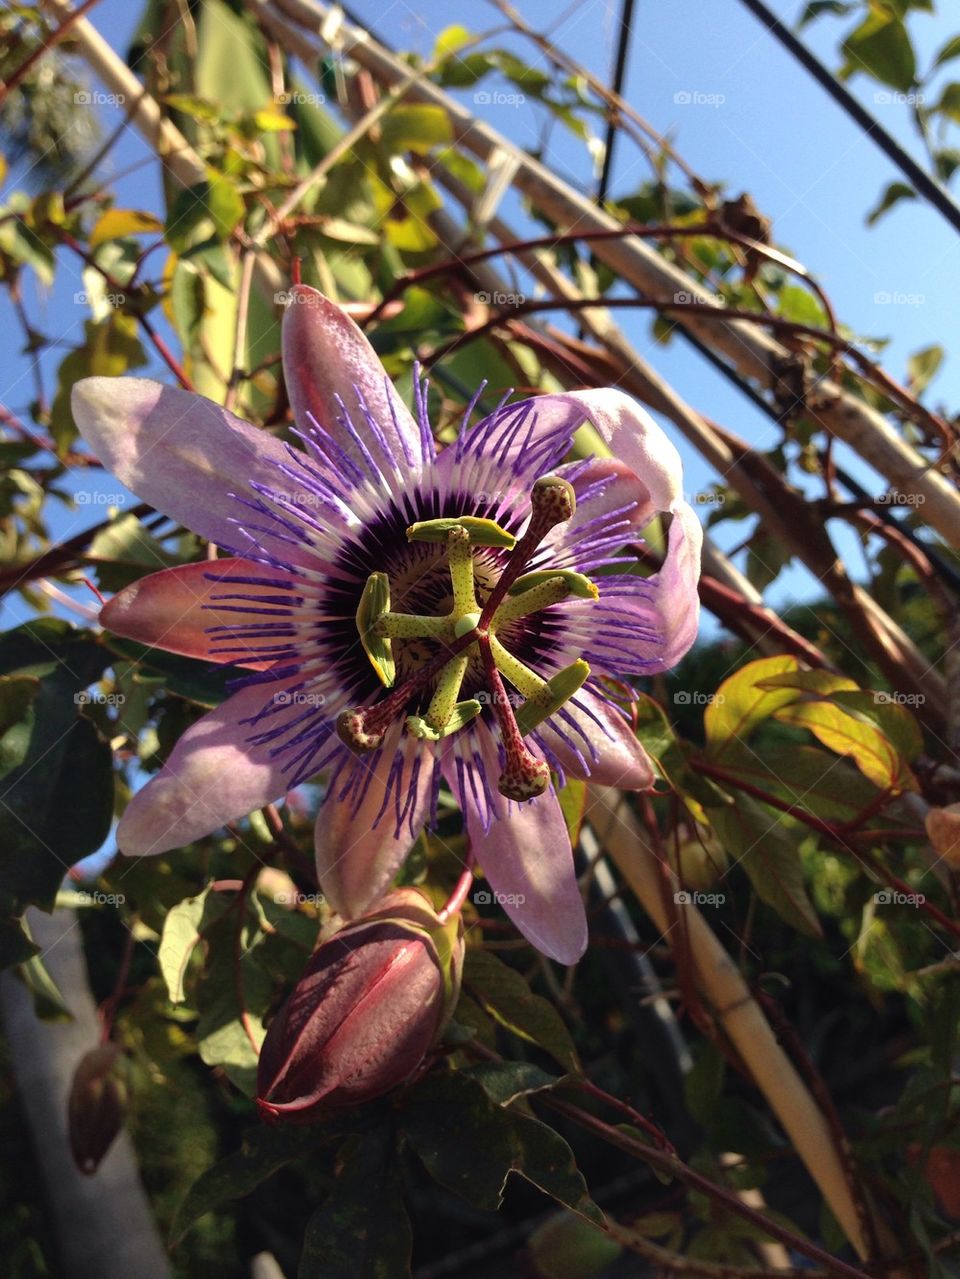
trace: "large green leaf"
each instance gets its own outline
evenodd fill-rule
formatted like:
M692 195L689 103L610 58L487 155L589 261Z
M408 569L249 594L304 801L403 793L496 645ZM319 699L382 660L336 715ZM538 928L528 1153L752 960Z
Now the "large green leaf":
M548 1053L566 1070L576 1072L580 1069L575 1047L562 1018L550 1002L532 992L522 976L489 952L477 949L467 949L463 981L464 987L495 1020L518 1037L536 1045Z
M761 682L771 677L798 669L797 659L788 654L760 659L747 664L720 684L712 701L707 706L703 716L708 755L715 761L742 745L756 726L780 708L796 698L791 690L759 687Z
M297 1279L400 1279L410 1274L412 1234L402 1195L402 1182L390 1134L381 1129L349 1137L336 1154L333 1189L308 1222Z

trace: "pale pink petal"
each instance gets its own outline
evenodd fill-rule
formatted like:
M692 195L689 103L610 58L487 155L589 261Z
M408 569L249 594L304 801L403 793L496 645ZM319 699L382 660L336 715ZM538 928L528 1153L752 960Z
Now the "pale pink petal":
M159 774L136 794L125 811L116 833L120 851L129 855L152 855L180 847L283 796L287 788L282 756L271 758L269 746L252 747L247 740L257 729L244 721L258 714L280 690L288 688L295 680L255 685L239 691L188 729L182 736Z
M555 758L569 777L589 779L597 784L638 791L650 789L656 778L649 757L630 726L621 714L596 694L584 688L565 707L535 730L538 740L544 745L547 758Z
M113 633L152 647L195 658L235 664L258 670L273 664L274 658L257 656L257 639L238 642L229 638L229 630L243 630L269 620L268 611L275 608L278 617L287 613L282 601L293 601L290 575L253 561L236 558L187 564L151 574L126 587L105 604L100 616L102 625ZM242 651L222 652L228 647L248 650L245 656ZM241 585L230 579L245 578Z
M380 361L366 337L344 311L313 288L299 284L290 290L282 328L283 363L288 395L298 427L305 432L316 422L363 472L370 473L356 439L343 420L344 406L357 432L363 436L367 450L392 488L399 481L410 483L419 476L423 461L423 443L419 426L388 379ZM366 418L357 399L359 394L372 420Z
M489 793L493 819L486 831L482 812L468 802L463 806L471 849L499 903L526 938L541 952L563 964L573 964L582 956L588 941L586 914L577 883L568 831L553 788L537 798L520 804L506 800L495 790L500 768L497 745L488 729L476 730L487 787L477 778L477 791ZM461 793L451 750L443 755L444 776L455 793ZM477 766L467 762L468 770Z
M315 555L292 536L278 515L253 513L232 494L255 501L254 483L289 493L294 486L279 467L290 468L290 456L285 446L264 431L257 430L200 395L142 378L92 377L75 384L70 402L80 433L104 466L139 498L192 531L222 547L254 556L261 550L285 563L315 564ZM342 519L331 510L323 515L328 523L342 529ZM238 522L250 528L249 537L239 530ZM265 531L251 529L263 524Z
M345 919L365 913L386 893L426 821L432 801L433 745L403 734L398 723L387 734L382 748L374 757L357 756L350 761L353 770L364 770L348 789L349 768L330 781L330 792L318 811L315 836L318 882L329 904Z

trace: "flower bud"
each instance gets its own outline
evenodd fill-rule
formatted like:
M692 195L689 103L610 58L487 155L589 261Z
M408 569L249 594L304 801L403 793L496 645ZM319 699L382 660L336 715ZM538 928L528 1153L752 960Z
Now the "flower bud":
M71 1152L77 1168L83 1173L93 1175L121 1129L127 1105L127 1090L121 1071L123 1058L120 1047L116 1043L107 1042L86 1053L79 1062L74 1073L68 1100L68 1129Z
M269 1027L258 1067L258 1107L265 1120L309 1123L324 1114L376 1098L408 1079L419 1067L451 1015L459 993L463 946L458 918L443 925L425 896L414 888L396 890L383 899L376 910L351 922L317 949L297 985Z

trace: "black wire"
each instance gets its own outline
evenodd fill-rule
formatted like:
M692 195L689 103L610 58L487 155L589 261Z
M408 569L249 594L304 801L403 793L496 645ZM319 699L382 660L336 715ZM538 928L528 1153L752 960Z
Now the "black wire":
M613 94L619 97L623 89L627 59L632 31L634 0L623 0L620 18L620 31L617 50L612 88ZM597 205L602 207L606 198L612 167L612 160L619 122L618 112L616 106L611 106L607 122L604 150L604 160L596 198Z
M787 49L900 170L921 195L934 205L955 230L960 232L960 207L946 189L915 161L903 147L870 115L844 86L770 10L761 0L740 0L765 25L770 33Z

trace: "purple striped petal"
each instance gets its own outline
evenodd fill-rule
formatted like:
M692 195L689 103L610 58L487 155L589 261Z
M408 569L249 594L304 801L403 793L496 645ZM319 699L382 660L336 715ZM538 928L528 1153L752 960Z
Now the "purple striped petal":
M396 493L419 478L424 462L424 443L419 426L389 380L380 361L366 337L348 315L318 291L302 284L291 288L282 328L283 367L290 403L299 429L317 440L331 467L342 469L341 454L368 479L381 479Z
M330 905L347 920L362 914L384 895L427 820L433 797L433 762L431 745L402 734L399 723L388 735L375 757L351 757L350 765L331 780L328 794L317 814L315 842L318 882Z
M500 771L498 748L489 730L477 729L483 777L466 780L470 788L490 794L493 820L485 831L482 816L475 805L465 805L466 827L472 850L500 904L526 938L543 953L563 964L574 964L583 954L588 942L586 915L574 872L573 856L566 824L553 788L535 799L516 805L496 793L496 780ZM443 774L456 795L461 790L452 750L442 754ZM479 765L469 761L465 768L477 770Z
M537 739L544 746L546 757L559 763L567 776L588 779L595 783L637 791L651 789L655 780L654 770L648 755L624 717L612 706L585 687L565 708L537 729Z
M132 798L117 829L117 842L121 852L133 856L153 855L183 846L283 796L287 788L282 756L273 759L267 749L251 747L247 741L250 731L245 722L259 713L270 698L263 685L253 685L233 695L184 732L160 773ZM278 681L273 690L290 686Z
M106 468L142 500L197 534L241 555L257 558L258 553L282 563L311 564L315 558L308 547L292 541L278 518L268 512L257 521L263 527L248 536L239 530L246 511L234 494L253 496L249 488L254 482L276 490L279 467L290 460L286 447L267 433L255 429L202 396L146 379L95 377L77 382L72 393L72 410L82 436ZM330 511L330 520L342 527L341 519Z

